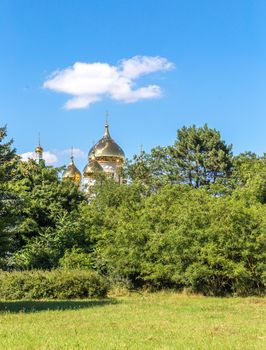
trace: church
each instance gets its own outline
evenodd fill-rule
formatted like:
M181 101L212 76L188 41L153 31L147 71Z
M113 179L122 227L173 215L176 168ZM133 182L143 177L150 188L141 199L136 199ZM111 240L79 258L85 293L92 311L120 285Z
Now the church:
M104 173L109 177L114 179L116 182L121 184L123 180L120 174L125 160L125 154L121 147L112 139L109 129L108 116L107 117L103 137L88 151L88 161L83 170L83 174L79 171L74 162L73 154L71 154L71 160L69 164L66 168L62 176L62 181L69 180L75 182L79 186L87 193L89 193L91 187L93 187L99 174ZM35 159L39 164L43 159L43 149L39 143L35 150Z

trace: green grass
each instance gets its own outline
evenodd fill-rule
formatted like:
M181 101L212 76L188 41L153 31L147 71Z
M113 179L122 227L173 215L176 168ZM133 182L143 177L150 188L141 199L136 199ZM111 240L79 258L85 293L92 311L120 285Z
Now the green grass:
M197 296L187 296L171 293L159 293L157 294L139 294L102 300L62 301L38 301L0 302L0 349L28 349L49 349L53 350L62 349L102 349L106 350L119 349L161 349L182 349L186 350L199 349L227 349L266 349L266 326L265 299L259 298L212 298Z

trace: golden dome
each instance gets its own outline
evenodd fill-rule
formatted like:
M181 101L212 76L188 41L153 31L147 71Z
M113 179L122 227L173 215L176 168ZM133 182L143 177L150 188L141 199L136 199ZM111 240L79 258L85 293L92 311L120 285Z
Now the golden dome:
M40 145L40 143L37 147L36 145L35 152L36 153L43 153L43 149Z
M98 160L102 159L103 160L110 158L120 159L123 163L125 156L124 152L120 146L111 138L109 131L109 126L107 122L105 126L105 131L103 136L90 150L88 155L89 159L92 158L93 153L95 154L95 158Z
M63 180L67 180L68 179L73 181L78 184L80 183L81 179L81 174L79 170L77 168L74 163L73 156L72 155L71 160L70 164L67 167L62 176Z
M89 160L88 164L84 167L83 174L84 177L88 177L94 174L95 174L99 173L103 171L103 169L100 164L99 164L95 158L94 153L93 151L92 157Z
M43 153L43 149L40 144L40 132L38 135L38 144L35 149L35 153L39 153L42 154Z

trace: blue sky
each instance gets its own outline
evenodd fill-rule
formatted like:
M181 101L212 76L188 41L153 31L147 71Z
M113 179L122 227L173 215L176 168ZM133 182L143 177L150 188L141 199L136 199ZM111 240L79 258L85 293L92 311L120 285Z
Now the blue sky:
M266 109L266 2L258 0L230 0L216 1L210 0L118 1L48 0L44 1L24 0L0 0L0 125L7 124L10 137L14 138L18 154L30 151L35 147L40 130L43 148L58 156L58 165L66 163L68 158L65 150L72 146L86 152L90 149L93 140L97 141L102 136L105 119L105 111L109 110L110 130L112 136L122 147L129 158L138 151L141 143L147 151L156 146L172 144L176 136L176 130L184 125L201 125L205 123L220 130L223 138L234 145L234 153L250 150L260 154L265 151ZM131 82L134 89L156 85L161 90L161 97L141 99L130 103L124 98L114 98L109 94L100 95L100 101L91 104L86 108L67 109L63 107L72 96L44 87L44 83L50 79L53 72L62 72L79 61L89 67L95 62L106 63L108 67L119 67L134 56L145 57L162 57L175 66L170 69L158 69ZM76 161L80 168L85 165L86 159L78 156Z

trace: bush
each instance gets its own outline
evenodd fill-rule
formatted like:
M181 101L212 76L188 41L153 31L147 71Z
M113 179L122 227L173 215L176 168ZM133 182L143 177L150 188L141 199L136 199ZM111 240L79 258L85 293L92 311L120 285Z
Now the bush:
M108 290L108 284L105 278L93 271L83 270L74 270L56 269L58 270L46 271L36 270L28 271L0 272L0 299L18 300L19 299L43 299L47 298L52 299L70 299L79 298L106 297Z
M85 269L83 270L91 269L93 266L92 257L91 259L91 254L85 253L82 249L78 248L72 248L72 250L67 250L64 255L59 261L59 266L66 269Z
M166 186L143 201L143 207L137 207L133 205L122 205L114 211L106 211L104 215L106 222L93 253L101 270L108 275L112 285L118 280L128 280L134 288L144 287L153 290L172 288L179 290L183 288L190 288L193 292L217 296L230 295L264 295L266 290L265 279L266 263L266 205L259 203L250 205L243 201L227 196L214 196L204 189L191 189L187 186Z

